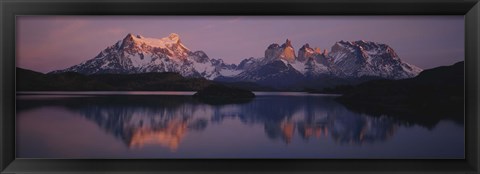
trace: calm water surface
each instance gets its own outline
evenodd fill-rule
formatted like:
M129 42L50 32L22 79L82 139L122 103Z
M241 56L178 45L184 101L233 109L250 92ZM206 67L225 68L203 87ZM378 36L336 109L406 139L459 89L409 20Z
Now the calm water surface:
M335 101L335 95L329 95L283 92L258 92L256 98L248 102L219 105L195 100L191 97L192 92L50 92L38 92L17 94L17 157L22 158L389 158L464 158L464 127L462 121L440 120L424 120L419 121L386 114L369 115L365 113L355 112Z

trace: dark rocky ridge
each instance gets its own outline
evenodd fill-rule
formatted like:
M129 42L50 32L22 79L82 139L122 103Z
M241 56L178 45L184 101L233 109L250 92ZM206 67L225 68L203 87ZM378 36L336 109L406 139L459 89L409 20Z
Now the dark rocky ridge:
M342 87L344 95L337 99L351 109L372 114L377 113L402 113L405 115L416 115L420 114L429 115L435 115L435 117L447 117L459 120L463 120L464 102L464 62L462 61L450 66L439 67L423 71L417 76L413 78L400 80L375 80L363 83L346 89Z
M214 82L201 78L186 78L177 73L166 72L164 73L152 73L130 74L101 74L85 75L73 72L69 72L54 74L45 74L20 68L17 68L16 72L17 84L17 91L173 91L193 91L200 90Z
M194 94L193 97L197 98L204 102L214 104L239 103L237 102L247 102L254 98L256 96L253 92L239 88L231 87L219 84L212 84Z

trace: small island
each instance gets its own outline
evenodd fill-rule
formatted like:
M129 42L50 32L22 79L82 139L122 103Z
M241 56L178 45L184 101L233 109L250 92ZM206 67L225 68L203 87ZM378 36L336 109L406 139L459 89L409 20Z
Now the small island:
M192 96L204 102L212 104L229 103L238 103L247 102L251 100L255 97L255 94L251 91L242 89L219 84L212 84L197 92Z

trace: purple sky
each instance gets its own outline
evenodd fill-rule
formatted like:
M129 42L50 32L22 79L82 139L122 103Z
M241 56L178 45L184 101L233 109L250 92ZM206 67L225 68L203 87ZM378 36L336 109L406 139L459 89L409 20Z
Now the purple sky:
M291 40L296 51L305 43L309 43L311 47L317 47L329 50L334 43L341 40L349 41L364 40L386 43L394 49L402 60L425 69L445 65L449 65L464 59L464 16L458 16L194 16L54 16L19 16L17 20L17 66L23 68L44 72L66 68L92 58L96 56L100 51L122 39L129 33L138 34L148 37L159 38L166 37L171 33L179 34L184 45L193 51L204 50L210 58L220 58L229 63L239 63L242 59L252 57L262 57L267 46L272 43L284 43L287 38Z

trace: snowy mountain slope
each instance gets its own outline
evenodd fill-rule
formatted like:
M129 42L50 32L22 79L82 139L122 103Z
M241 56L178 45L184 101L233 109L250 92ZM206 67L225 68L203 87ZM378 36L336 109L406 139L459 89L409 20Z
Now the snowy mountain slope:
M342 41L335 43L329 55L333 60L332 68L334 75L341 77L352 77L373 76L391 79L401 79L414 77L420 73L422 69L402 61L392 48L385 44L360 40L361 41L350 42Z
M299 72L290 64L285 60L281 59L279 60L273 60L265 63L260 66L256 66L244 71L236 76L233 77L234 81L255 82L261 85L278 87L282 87L291 85L303 80L303 74Z
M140 35L129 34L122 40L100 52L97 56L80 64L65 69L52 72L50 73L57 73L70 71L77 72L84 74L113 73L129 74L151 72L176 72L186 77L203 77L212 80L219 76L233 76L239 73L236 69L236 65L225 64L222 59L211 59L202 51L198 51L192 52L182 43L178 34L172 33L167 37L159 39L147 38Z

